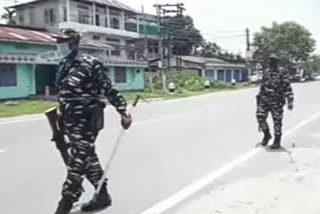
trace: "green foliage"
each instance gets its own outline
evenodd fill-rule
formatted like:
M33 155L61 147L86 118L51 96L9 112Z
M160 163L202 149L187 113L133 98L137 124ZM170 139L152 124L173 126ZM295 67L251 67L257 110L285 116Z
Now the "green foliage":
M216 80L212 80L211 82L211 86L212 88L221 89L233 88L235 87L230 84Z
M164 31L169 37L170 35L171 41L173 46L172 49L173 54L190 55L193 51L193 47L198 47L202 44L203 38L199 30L194 26L194 22L191 16L176 16L174 17L169 17L165 19L163 25Z
M262 60L264 66L266 66L268 57L271 53L276 53L280 59L281 64L288 69L293 67L294 62L302 62L306 61L315 48L315 41L312 36L309 30L295 22L285 22L281 24L274 22L272 27L262 27L260 32L257 32L254 36L254 40L253 44L254 50L254 59Z
M235 62L245 62L245 59L239 54L235 54L221 48L218 44L214 42L210 42L204 41L198 49L196 55L203 57L214 58L219 58L226 61Z
M5 103L0 103L0 118L5 117L11 117L15 116L24 115L35 114L42 113L46 110L57 105L55 102L43 101L21 100L23 101L19 101L19 104L14 106L10 106L3 104Z
M320 74L320 56L318 55L314 55L309 58L308 59L305 65L306 67L306 72L311 75L312 74Z
M177 88L186 89L184 90L191 91L200 91L204 89L204 79L200 77L193 75L183 74L179 73L175 73L168 76L168 82L174 82Z
M205 89L204 84L204 82L208 79L197 76L189 74L179 73L170 73L170 75L167 75L167 84L171 82L175 84L177 89L176 93L180 93L181 94L191 92L197 92L202 91ZM227 89L236 88L230 84L215 80L210 80L212 89ZM153 85L155 90L161 90L162 86L161 77L157 75L153 77Z

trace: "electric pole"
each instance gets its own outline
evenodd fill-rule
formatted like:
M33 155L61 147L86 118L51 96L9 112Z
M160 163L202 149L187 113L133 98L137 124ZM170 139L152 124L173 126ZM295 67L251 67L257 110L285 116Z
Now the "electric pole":
M250 31L248 27L246 30L247 47L247 51L250 51Z
M246 58L248 70L248 74L251 75L252 71L251 70L251 65L252 55L250 45L250 32L249 28L246 28L246 56L247 54Z
M176 17L180 16L182 17L185 10L184 4L182 3L179 3L175 4L157 4L153 6L157 8L158 23L160 35L159 40L160 61L159 65L162 78L163 89L166 89L166 77L163 70L164 58L164 41L166 41L166 50L168 59L167 62L167 70L169 73L170 69L171 45L172 44L171 40L172 38L169 31L167 29L167 25L168 25L167 21L170 14L174 14ZM164 23L163 21L163 17L165 21ZM161 29L161 26L163 26L163 29ZM178 63L177 66L178 68Z

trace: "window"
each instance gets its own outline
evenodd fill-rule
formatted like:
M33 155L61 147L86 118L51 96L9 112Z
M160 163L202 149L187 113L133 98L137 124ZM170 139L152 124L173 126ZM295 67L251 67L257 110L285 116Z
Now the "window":
M100 40L100 36L96 35L93 35L93 40Z
M118 29L120 28L120 23L119 19L114 17L114 18L111 19L111 25L110 23L111 27L111 28Z
M44 14L45 23L48 24L49 22L49 9L45 9Z
M125 83L127 82L126 73L126 68L124 67L116 67L115 70L115 83Z
M116 45L113 46L114 50L111 51L111 56L121 56L120 47L121 46L114 46Z
M68 21L67 18L67 10L64 6L63 11L63 20L64 22Z
M44 13L45 23L48 24L50 23L51 24L56 22L56 13L55 9L51 9L53 8L49 9L45 9Z
M89 6L85 4L79 3L78 6L78 13L79 23L86 24L92 24L93 19L92 18L94 17L90 16L89 10Z
M79 23L86 24L91 24L91 18L88 11L79 11Z
M0 87L12 87L17 86L17 76L16 65L14 64L0 64Z
M50 23L55 23L56 21L56 17L55 10L54 9L50 9Z
M23 25L24 23L24 17L25 16L21 15L19 17L19 24Z
M108 38L106 38L107 43L120 43L120 39Z
M29 17L30 25L34 25L35 23L35 17L33 16L35 16L34 12L34 8L30 7L29 10Z
M100 15L98 14L97 13L95 17L96 21L96 26L100 26Z

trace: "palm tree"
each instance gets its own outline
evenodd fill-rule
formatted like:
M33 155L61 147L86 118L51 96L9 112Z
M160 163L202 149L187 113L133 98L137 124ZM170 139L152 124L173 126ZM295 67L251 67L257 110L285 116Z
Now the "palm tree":
M7 20L6 23L6 24L10 25L14 25L16 24L15 17L15 12L17 11L9 9L8 7L4 7L5 13L1 15L1 19Z

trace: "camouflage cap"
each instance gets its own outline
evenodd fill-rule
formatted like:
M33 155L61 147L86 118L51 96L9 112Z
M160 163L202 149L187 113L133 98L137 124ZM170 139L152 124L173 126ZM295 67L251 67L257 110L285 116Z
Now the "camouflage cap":
M269 55L269 59L274 59L278 60L279 59L277 55L278 54L273 53Z
M53 35L52 37L58 40L56 41L59 42L73 40L80 41L81 37L79 33L76 31L72 29L62 29L59 34Z

